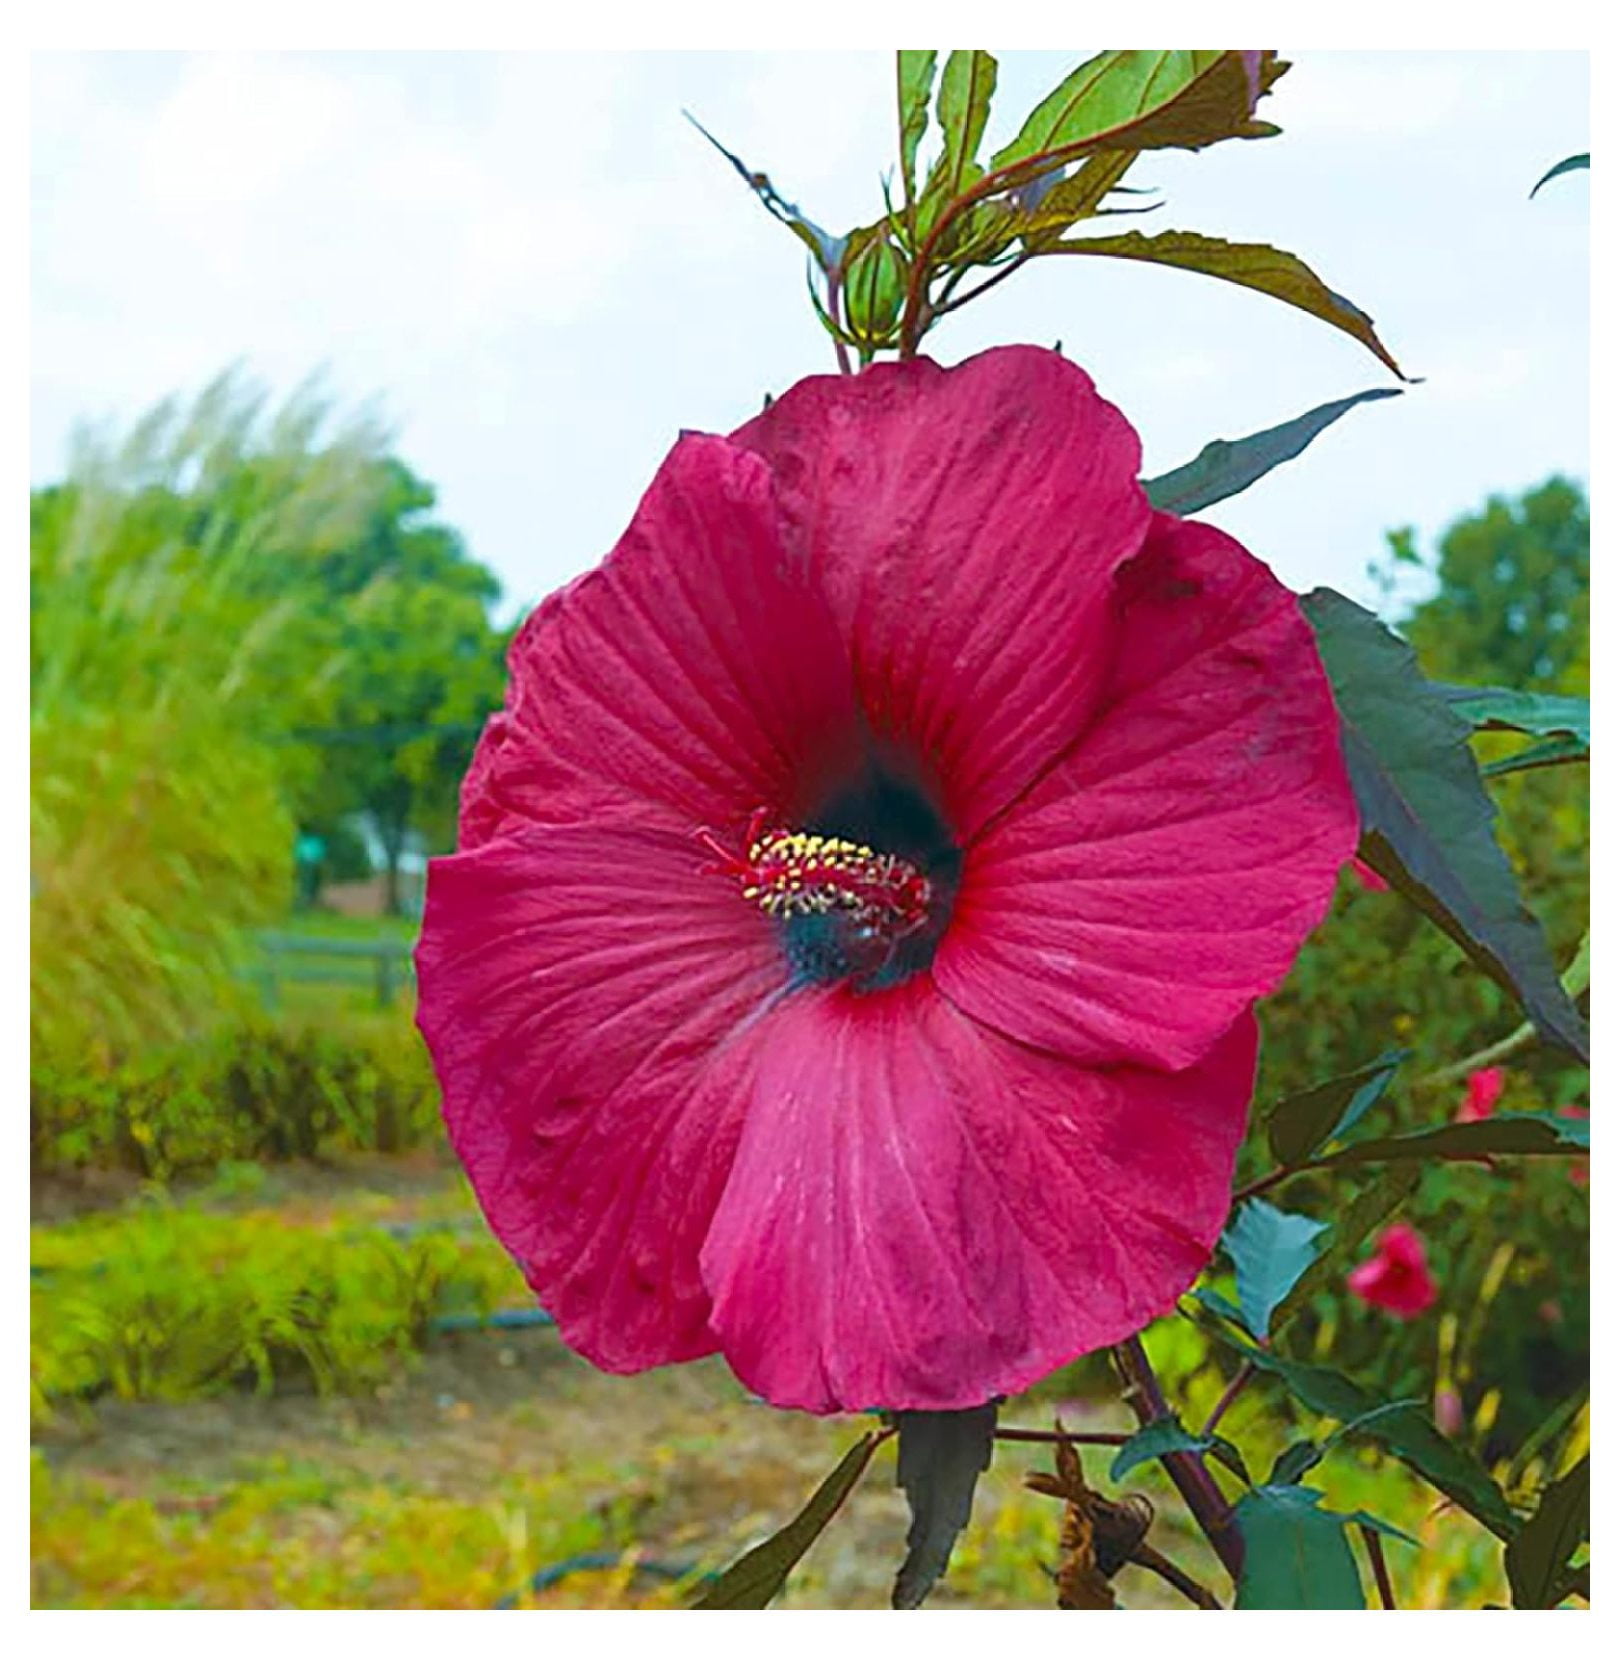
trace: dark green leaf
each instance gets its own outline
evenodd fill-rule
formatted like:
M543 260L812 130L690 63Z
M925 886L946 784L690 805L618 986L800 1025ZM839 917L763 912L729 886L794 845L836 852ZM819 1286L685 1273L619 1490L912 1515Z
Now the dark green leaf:
M1515 1608L1554 1608L1566 1593L1565 1569L1590 1530L1590 1456L1583 1456L1575 1466L1543 1491L1537 1509L1506 1548L1505 1563Z
M1480 768L1484 777L1494 777L1525 770L1590 760L1589 744L1574 738L1559 737L1539 741L1510 756L1486 763Z
M1293 1395L1310 1410L1346 1423L1362 1418L1360 1432L1375 1440L1501 1538L1508 1539L1520 1525L1499 1487L1475 1457L1445 1437L1418 1407L1382 1402L1371 1392L1331 1368L1289 1360L1236 1338L1217 1323L1200 1321L1213 1335L1239 1352L1255 1366L1279 1378Z
M1214 1437L1192 1434L1173 1416L1152 1421L1134 1434L1118 1450L1110 1468L1110 1480L1118 1484L1133 1469L1144 1463L1161 1458L1167 1453L1182 1452L1204 1453L1214 1445Z
M1192 461L1143 485L1154 508L1183 517L1196 513L1249 487L1273 468L1300 455L1315 437L1356 405L1402 395L1399 388L1374 388L1318 407L1290 421L1235 441L1215 440L1204 447Z
M1469 726L1420 673L1413 652L1370 613L1330 589L1316 589L1303 602L1334 690L1342 725L1345 755L1362 819L1361 857L1452 937L1477 964L1517 997L1541 1033L1586 1061L1588 1046L1584 1023L1561 985L1542 931L1521 901L1513 871L1492 830L1496 811L1468 745Z
M902 189L906 203L913 201L916 185L916 157L928 123L928 110L935 75L937 55L936 51L915 51L899 50L897 54L897 95Z
M1428 1130L1359 1142L1321 1161L1324 1168L1336 1168L1360 1163L1418 1159L1473 1160L1498 1156L1570 1156L1589 1151L1589 1121L1550 1114L1499 1113L1486 1120L1445 1124Z
M1313 1441L1305 1440L1291 1444L1277 1457L1268 1480L1273 1485L1287 1485L1299 1482L1303 1476L1320 1463L1325 1455L1325 1449Z
M1227 1469L1247 1485L1252 1485L1252 1479L1245 1460L1238 1447L1224 1436L1215 1435L1210 1438L1209 1457Z
M1409 1197L1421 1181L1422 1167L1416 1160L1391 1165L1357 1195L1333 1226L1327 1247L1296 1284L1273 1316L1273 1329L1281 1329L1313 1295L1344 1273L1348 1259L1369 1235Z
M1191 51L1109 51L1077 67L1027 118L1016 137L992 158L997 171L1032 157L1072 156L1087 148L1104 147L1137 151L1162 147L1199 148L1228 138L1271 136L1277 129L1253 118L1256 103L1286 69L1273 52Z
M1344 1520L1349 1523L1354 1523L1387 1537L1421 1548L1421 1542L1413 1536L1374 1516L1364 1510L1358 1510L1345 1515Z
M1263 244L1239 244L1191 232L1167 231L1150 237L1136 231L1118 236L1081 238L1059 242L1046 252L1116 257L1169 266L1210 275L1273 297L1327 322L1358 340L1402 379L1407 378L1377 336L1371 318L1328 287L1298 257Z
M1437 691L1477 730L1510 730L1541 737L1563 734L1579 739L1583 744L1590 744L1590 703L1586 698L1485 687L1477 687L1434 683Z
M877 1445L886 1437L880 1432L871 1432L853 1445L831 1474L821 1484L797 1516L778 1533L750 1550L729 1567L693 1606L697 1609L763 1609L782 1588L789 1574L842 1505L865 1470Z
M1291 1165L1302 1162L1323 1145L1348 1133L1385 1092L1399 1067L1411 1052L1395 1049L1354 1072L1325 1081L1311 1089L1282 1099L1271 1111L1267 1123L1269 1146L1280 1163Z
M1551 167L1537 182L1530 194L1532 200L1545 184L1560 176L1573 171L1590 169L1590 153L1579 153L1568 157Z
M918 1608L947 1567L956 1538L969 1520L978 1477L991 1464L997 1409L993 1402L980 1407L956 1412L903 1411L893 1414L899 1431L898 1483L905 1491L912 1518L907 1538L908 1553L897 1577L891 1599L895 1608Z
M749 169L743 161L718 141L688 112L683 112L690 123L733 167L770 213L794 232L810 251L823 272L831 272L838 267L845 251L845 239L829 235L779 194L766 174Z
M1318 1508L1322 1493L1293 1485L1265 1486L1251 1490L1239 1499L1233 1512L1244 1541L1244 1562L1236 1600L1237 1609L1363 1609L1365 1604L1359 1575L1341 1516Z
M951 51L941 77L936 115L943 134L944 148L929 181L928 192L947 202L959 194L970 181L968 169L974 166L988 118L997 77L997 62L991 54L981 51Z
M1329 1225L1307 1217L1286 1213L1257 1198L1243 1204L1221 1238L1221 1244L1234 1266L1242 1322L1252 1335L1263 1341L1268 1337L1272 1313L1323 1248L1318 1241Z
M1214 1314L1239 1326L1244 1324L1243 1317L1238 1307L1220 1293L1207 1286L1197 1286L1190 1294L1197 1302Z

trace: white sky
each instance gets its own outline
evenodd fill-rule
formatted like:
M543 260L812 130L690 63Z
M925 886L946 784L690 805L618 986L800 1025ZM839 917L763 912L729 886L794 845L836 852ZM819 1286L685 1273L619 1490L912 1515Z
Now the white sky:
M833 366L805 295L802 252L679 116L684 106L830 231L873 219L894 150L889 56L797 54L52 54L35 56L32 83L32 477L57 477L75 419L132 415L240 359L284 393L322 364L342 400L381 399L406 460L440 489L440 508L523 607L605 554L679 429L728 430L797 377ZM1296 65L1261 111L1286 129L1280 139L1144 158L1128 182L1162 186L1167 206L1119 228L1190 229L1289 248L1368 312L1419 388L1351 414L1301 458L1211 515L1301 589L1323 581L1368 598L1361 570L1390 526L1415 522L1426 537L1488 495L1587 470L1587 176L1559 179L1530 204L1527 190L1548 164L1589 144L1585 54L1292 52ZM1390 377L1363 348L1313 319L1209 278L1098 259L1033 266L930 337L942 362L1005 341L1061 342L1142 432L1149 475L1181 463L1212 436L1236 437ZM992 147L1075 61L1078 53L1005 53Z

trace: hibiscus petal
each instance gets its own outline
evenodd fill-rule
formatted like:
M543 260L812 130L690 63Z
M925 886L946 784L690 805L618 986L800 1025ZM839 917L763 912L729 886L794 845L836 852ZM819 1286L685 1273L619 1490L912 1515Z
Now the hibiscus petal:
M1253 1001L1276 987L1331 901L1337 872L1357 844L1357 815L1343 763L1332 696L1296 598L1233 540L1213 528L1160 516L1144 553L1122 571L1118 586L1120 649L1100 716L1069 756L969 849L954 916L933 968L941 987L969 1012L1013 1037L1092 1064L1131 1062L1174 1069L1188 1065Z
M696 1256L729 1168L746 1097L735 1081L734 1047L785 980L771 925L725 882L697 873L701 855L687 838L634 829L537 829L432 863L418 964L420 1025L440 1076L449 1133L491 1224L572 1346L608 1371L632 1371L714 1350Z
M710 1319L738 1376L774 1404L817 1412L870 1408L958 1409L1021 1390L1075 1356L1121 1339L1167 1309L1205 1264L1220 1231L1253 1081L1256 1041L1252 1019L1242 1019L1201 1065L1176 1075L1124 1069L1094 1073L1010 1043L961 1014L923 978L865 997L840 988L800 993L775 1010L749 1047L750 1104L736 1158L700 1262L715 1303Z
M846 655L820 593L783 550L769 472L759 458L720 438L688 434L676 445L641 502L631 526L602 565L548 599L531 615L513 643L508 710L487 727L463 792L462 845L466 848L525 824L562 824L603 817L676 827L738 828L762 805L783 813L802 811L855 741L855 711Z
M818 377L801 382L733 436L771 461L791 536L822 578L854 663L862 706L878 736L894 740L928 771L959 839L964 838L1035 777L1083 726L1107 664L1109 578L1141 545L1151 512L1137 484L1140 444L1121 414L1098 396L1088 376L1057 354L1025 346L993 349L948 372L925 360L875 366L854 377Z

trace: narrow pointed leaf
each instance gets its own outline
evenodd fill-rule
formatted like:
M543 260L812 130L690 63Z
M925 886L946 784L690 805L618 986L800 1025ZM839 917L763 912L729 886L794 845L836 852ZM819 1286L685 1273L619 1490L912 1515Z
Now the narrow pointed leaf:
M1385 1093L1409 1051L1389 1051L1369 1065L1279 1101L1267 1119L1269 1148L1281 1164L1301 1163L1323 1145L1348 1133Z
M1506 1548L1505 1563L1515 1608L1554 1608L1566 1593L1566 1568L1590 1530L1590 1456L1584 1456L1567 1473L1544 1489L1536 1511Z
M1476 730L1510 730L1540 737L1564 734L1590 744L1590 701L1580 697L1520 691L1495 687L1477 687L1434 683L1437 690Z
M1379 1534L1416 1547L1421 1548L1421 1542L1413 1536L1378 1518L1363 1510L1358 1510L1344 1515L1344 1520L1372 1530Z
M1588 761L1591 755L1588 744L1575 738L1559 737L1536 742L1511 756L1486 763L1481 768L1482 776L1493 777L1542 767Z
M1117 1484L1132 1470L1143 1464L1175 1452L1204 1453L1214 1445L1214 1437L1191 1433L1175 1417L1164 1417L1149 1423L1133 1435L1118 1450L1109 1469L1110 1480Z
M1242 1322L1253 1336L1263 1341L1268 1338L1272 1313L1324 1247L1319 1242L1329 1225L1303 1216L1286 1213L1257 1198L1244 1203L1222 1237L1221 1244L1234 1266Z
M1590 153L1579 153L1568 157L1551 167L1537 182L1530 193L1532 200L1542 187L1554 179L1572 171L1590 169Z
M1391 1165L1357 1196L1333 1224L1327 1247L1307 1270L1273 1314L1273 1330L1280 1330L1314 1295L1341 1277L1348 1267L1348 1260L1360 1247L1367 1237L1398 1209L1419 1185L1423 1166L1414 1160Z
M1520 1524L1498 1485L1473 1455L1443 1435L1418 1406L1382 1402L1374 1393L1329 1367L1293 1361L1238 1338L1222 1325L1201 1318L1198 1324L1260 1369L1277 1377L1301 1403L1312 1411L1347 1423L1363 1418L1359 1432L1374 1440L1505 1541L1513 1536Z
M1185 517L1241 492L1277 466L1298 457L1319 434L1358 404L1402 395L1399 388L1373 388L1320 406L1290 421L1239 440L1212 440L1190 463L1143 484L1150 501L1158 510Z
M1402 380L1408 379L1377 335L1371 317L1333 291L1298 257L1267 245L1234 243L1192 232L1168 231L1149 236L1134 231L1119 236L1087 237L1059 242L1045 251L1049 253L1115 257L1168 266L1209 275L1272 297L1331 324L1361 343Z
M1317 589L1303 599L1340 713L1345 756L1362 818L1361 857L1456 941L1481 968L1516 997L1541 1033L1586 1061L1589 1046L1584 1023L1561 984L1543 933L1521 899L1512 868L1494 836L1495 809L1468 744L1470 726L1422 675L1410 646L1393 635L1371 613L1329 589Z
M1424 1131L1355 1143L1322 1161L1322 1168L1340 1168L1360 1163L1429 1159L1470 1161L1493 1157L1571 1156L1589 1152L1589 1123L1586 1119L1566 1118L1552 1114L1498 1113L1485 1120L1447 1124Z
M899 1431L898 1482L905 1492L912 1519L907 1538L908 1552L892 1590L894 1608L918 1608L947 1568L955 1540L969 1520L978 1476L990 1466L997 1409L995 1402L977 1408L952 1412L904 1411L893 1414Z
M914 199L916 187L916 159L921 142L927 130L929 106L936 70L937 52L899 50L897 54L897 96L902 190L907 205Z
M949 54L941 77L936 114L943 136L943 151L929 180L929 193L947 201L960 193L970 181L969 169L974 166L989 114L997 77L997 62L991 54L981 51L954 51Z
M1139 150L1169 147L1196 149L1228 138L1272 136L1277 128L1254 119L1255 105L1287 68L1273 52L1205 51L1107 51L1075 68L1031 113L1014 139L993 157L992 168L999 171L1025 159L1075 154L1087 146Z
M1319 1508L1322 1493L1290 1484L1256 1488L1240 1497L1233 1511L1245 1545L1243 1570L1238 1582L1237 1609L1363 1609L1365 1602L1359 1574L1345 1530L1345 1517Z
M693 1606L697 1610L730 1609L763 1609L781 1591L789 1574L843 1504L863 1474L878 1444L885 1438L883 1432L871 1432L853 1445L795 1518L771 1538L750 1550L729 1567Z

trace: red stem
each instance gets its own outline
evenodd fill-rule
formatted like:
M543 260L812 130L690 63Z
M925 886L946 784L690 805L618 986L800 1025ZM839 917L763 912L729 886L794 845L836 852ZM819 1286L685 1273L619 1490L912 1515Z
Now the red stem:
M1161 1461L1174 1485L1235 1583L1241 1575L1244 1557L1243 1540L1224 1497L1199 1453L1182 1451L1163 1454ZM1143 1425L1173 1416L1139 1336L1132 1336L1112 1351L1127 1386L1123 1396Z
M997 1428L994 1433L997 1440L1046 1444L1062 1444L1066 1443L1114 1446L1124 1445L1131 1437L1121 1433L1084 1433L1054 1432L1014 1428Z
M1362 1540L1372 1567L1380 1598L1382 1609L1397 1610L1397 1605L1380 1537L1376 1530L1364 1524L1359 1524Z
M1254 1365L1245 1361L1214 1406L1203 1428L1203 1435L1211 1435L1228 1409L1255 1374Z

